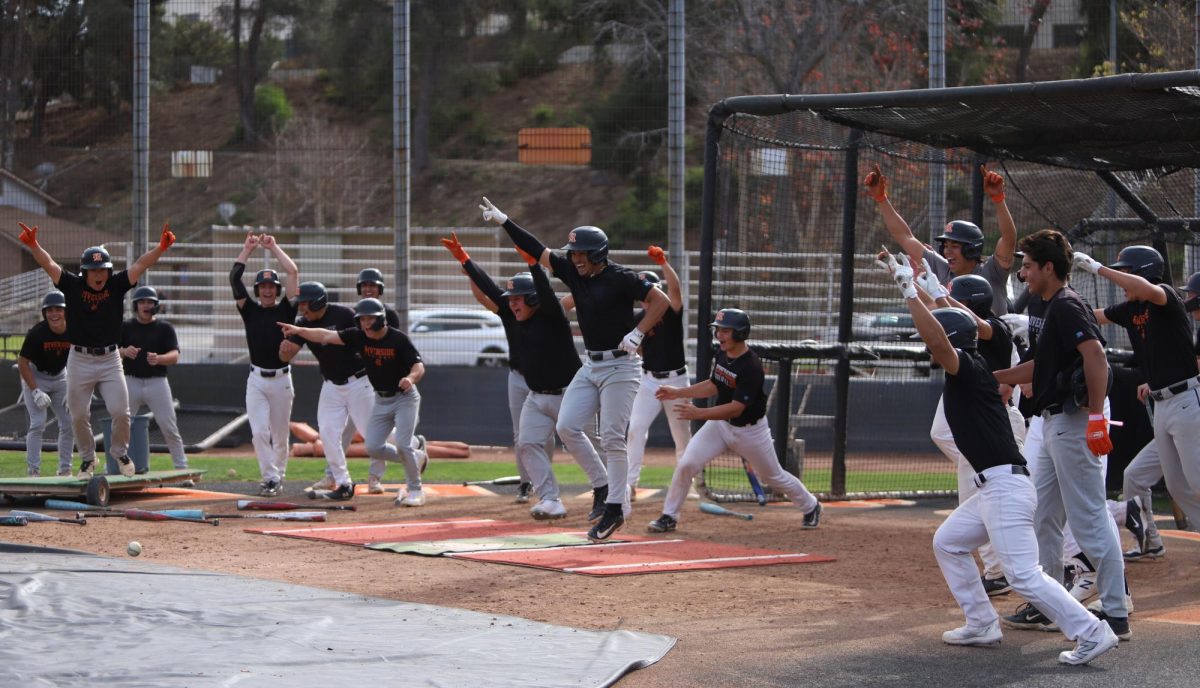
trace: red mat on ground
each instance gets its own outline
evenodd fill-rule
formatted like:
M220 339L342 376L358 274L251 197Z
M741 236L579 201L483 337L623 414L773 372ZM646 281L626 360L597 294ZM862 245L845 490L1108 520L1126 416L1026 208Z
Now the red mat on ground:
M385 523L366 523L279 528L246 528L245 532L339 543L360 546L371 543L392 542L408 542L487 537L516 533L527 534L543 534L565 532L564 529L542 527L533 524L502 521L491 519L477 519L464 518L456 519Z
M825 562L835 561L834 557L744 547L717 543L671 539L639 542L589 545L549 549L509 550L492 552L456 553L446 555L456 558L540 568L594 576L672 572L738 567Z

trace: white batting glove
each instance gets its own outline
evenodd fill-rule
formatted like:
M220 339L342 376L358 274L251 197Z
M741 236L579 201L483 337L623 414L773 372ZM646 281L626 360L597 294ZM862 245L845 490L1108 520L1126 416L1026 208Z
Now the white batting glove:
M1028 316L1023 314L1006 314L999 317L1007 324L1008 324L1014 337L1019 337L1024 340L1028 340Z
M890 274L906 298L917 298L917 291L914 282L914 272L908 261L907 255L901 254L898 259L894 256L884 247L882 251L882 259L877 258L876 263Z
M1081 269L1094 275L1098 273L1099 270L1103 265L1086 254L1075 251L1072 259L1073 267Z
M917 285L926 291L935 300L949 296L949 291L938 279L937 275L933 271L927 259L922 258L922 266L924 271L922 275L916 278Z
M503 225L508 220L508 216L496 207L485 197L482 198L483 203L479 205L484 220L492 222L499 225Z
M35 389L32 393L33 403L40 409L45 409L51 405L51 399L49 395L40 389Z
M631 354L635 354L642 342L645 334L636 328L625 336L619 346L619 348Z

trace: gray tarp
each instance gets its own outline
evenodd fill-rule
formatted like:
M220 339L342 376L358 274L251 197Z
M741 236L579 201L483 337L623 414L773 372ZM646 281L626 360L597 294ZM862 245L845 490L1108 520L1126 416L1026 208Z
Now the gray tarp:
M611 684L626 672L658 661L676 643L672 637L625 631L595 632L451 608L408 603L280 583L70 552L0 544L0 686L318 686L358 685L505 686L601 686Z

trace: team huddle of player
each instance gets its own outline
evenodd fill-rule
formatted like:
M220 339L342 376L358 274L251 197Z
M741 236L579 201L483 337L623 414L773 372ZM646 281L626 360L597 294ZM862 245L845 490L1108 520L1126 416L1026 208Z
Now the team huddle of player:
M1059 630L1078 644L1058 657L1065 664L1086 664L1131 637L1129 618L1133 605L1124 573L1124 563L1161 557L1165 551L1154 527L1149 490L1160 478L1193 524L1200 522L1200 340L1195 340L1194 320L1200 318L1200 272L1178 291L1162 282L1164 263L1161 254L1149 246L1129 246L1107 267L1073 248L1062 233L1044 228L1018 240L999 175L981 167L985 188L996 209L1001 234L993 256L982 258L984 236L976 225L958 220L947 224L935 253L916 239L887 197L887 180L877 166L863 181L902 253L896 258L884 247L877 262L898 284L919 333L946 376L930 437L958 466L960 505L936 531L933 548L943 575L966 617L966 625L943 634L946 644L993 645L1001 642L1001 628ZM1153 399L1154 439L1126 469L1124 501L1106 501L1105 464L1111 448L1107 398L1113 384L1099 327L1111 322L1127 329L1143 383L1138 391L1139 400ZM1108 280L1125 290L1126 301L1095 310L1068 284L1072 267ZM1007 274L1017 256L1027 317L1008 313ZM987 598L1015 590L1028 601L1001 619ZM1137 546L1122 554L1117 522L1127 526ZM1028 350L1018 352L1010 324L1023 336ZM977 548L985 568L981 577L972 552Z

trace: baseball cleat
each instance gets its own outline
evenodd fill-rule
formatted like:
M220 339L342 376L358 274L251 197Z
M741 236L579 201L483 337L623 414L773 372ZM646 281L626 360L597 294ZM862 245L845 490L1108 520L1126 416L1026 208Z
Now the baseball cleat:
M274 497L279 495L282 491L282 487L279 481L269 480L264 480L259 486L258 495L264 497Z
M1113 633L1119 640L1126 641L1131 639L1132 635L1129 625L1128 617L1123 617L1109 616L1101 611L1093 611L1093 614L1106 623Z
M1162 558L1165 554L1165 547L1161 545L1143 550L1136 548L1127 551L1123 553L1123 557L1126 562L1137 561L1150 561Z
M1057 626L1041 613L1036 607L1029 603L1025 603L1018 607L1014 614L1002 618L1001 622L1004 627L1022 630L1039 630L1047 632L1055 632L1059 630Z
M650 532L657 533L671 532L676 530L678 524L675 518L666 514L662 514L659 518L649 523L646 529Z
M1081 639L1073 650L1060 653L1058 658L1060 663L1078 665L1086 664L1119 645L1118 636L1105 624L1100 627L1100 631L1093 638Z
M96 462L94 459L82 461L77 478L90 480L93 476L95 468Z
M1098 594L1097 585L1097 572L1091 571L1078 572L1068 588L1069 591L1074 598L1081 603L1085 603L1093 597Z
M335 489L337 485L333 477L327 474L315 483L305 489L305 491L326 491Z
M1098 598L1087 605L1087 609L1095 615L1106 618L1103 611L1102 599ZM1130 615L1134 612L1134 604L1131 596L1126 594L1124 598L1126 613ZM1121 638L1125 640L1129 638Z
M818 502L816 506L809 512L805 513L802 522L802 528L807 529L813 529L818 527L820 522L822 511L822 505Z
M369 476L368 480L367 491L368 494L383 494L385 490L379 477Z
M57 471L56 476L59 477L69 477L73 474L71 470L68 466L68 468L61 468Z
M996 578L990 578L983 576L981 580L984 590L989 597L1004 595L1012 591L1012 587L1004 576Z
M531 509L530 513L532 518L536 520L555 520L564 518L568 515L565 507L560 499L549 500L543 499Z
M982 627L973 627L966 625L953 630L944 632L942 638L944 643L953 645L972 646L995 646L1000 644L1002 637L999 620L995 620L989 625Z
M1137 544L1137 549L1145 551L1149 546L1149 536L1143 516L1141 508L1138 499L1131 499L1126 502L1127 509L1126 513L1125 526L1134 537Z
M116 457L120 474L125 477L132 477L135 473L136 470L133 461L127 456Z
M403 497L399 497L395 500L394 504L398 506L411 507L417 507L424 506L426 502L426 498L421 489L407 491Z
M587 535L590 542L597 543L606 541L618 530L623 526L625 520L622 511L621 504L606 504L604 512L598 523L590 529Z
M40 477L40 469L35 468L31 468L27 470L27 477Z
M630 485L628 489L629 500L631 503L637 501L637 485Z
M339 486L333 490L322 492L321 495L324 499L339 501L349 500L355 495L354 483L348 483Z
M418 444L416 449L418 465L420 474L423 474L428 466L429 460L427 449L427 442L425 436L419 434L415 436Z
M605 503L608 495L608 485L593 488L593 502L592 509L588 516L589 523L595 523L600 520L604 516L606 507Z
M520 504L526 503L531 499L532 485L528 482L521 482L519 485L515 503Z

